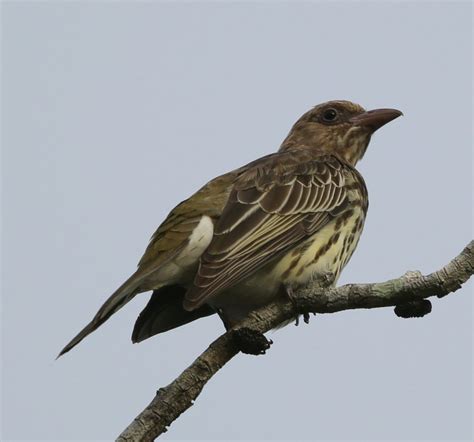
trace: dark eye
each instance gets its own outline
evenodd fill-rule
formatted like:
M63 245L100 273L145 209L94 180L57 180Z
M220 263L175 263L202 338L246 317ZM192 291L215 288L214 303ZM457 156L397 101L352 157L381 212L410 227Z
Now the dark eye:
M338 116L338 112L334 109L333 108L329 108L324 111L322 115L322 119L326 122L332 122L336 120Z

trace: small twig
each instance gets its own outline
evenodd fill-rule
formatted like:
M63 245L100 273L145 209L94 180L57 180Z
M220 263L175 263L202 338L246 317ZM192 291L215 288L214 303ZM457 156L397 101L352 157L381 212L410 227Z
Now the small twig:
M298 300L297 306L288 299L281 299L255 312L239 326L248 328L257 332L265 333L283 322L303 313L331 313L351 309L387 307L401 305L435 296L440 298L459 289L474 273L474 241L471 241L460 254L440 270L424 276L419 272L409 272L399 278L380 283L344 285L338 288L322 288L314 283L295 294ZM158 391L154 399L134 420L116 440L123 442L152 441L168 429L166 428L192 405L209 379L233 357L237 354L238 350L232 338L232 333L228 332L218 338L185 370L171 383Z

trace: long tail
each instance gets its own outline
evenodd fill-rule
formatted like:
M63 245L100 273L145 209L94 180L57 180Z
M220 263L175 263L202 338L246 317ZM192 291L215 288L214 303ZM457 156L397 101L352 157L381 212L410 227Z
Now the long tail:
M101 307L92 320L92 321L83 328L61 351L57 357L58 358L69 351L106 321L110 316L116 312L133 298L139 291L137 287L139 279L135 273L111 295Z

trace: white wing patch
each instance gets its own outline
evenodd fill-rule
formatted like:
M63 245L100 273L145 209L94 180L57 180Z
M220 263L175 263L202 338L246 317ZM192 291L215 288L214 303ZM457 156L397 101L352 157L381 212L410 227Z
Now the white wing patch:
M145 286L149 289L156 289L162 286L177 283L185 284L192 282L196 270L199 263L199 259L210 243L213 236L214 226L211 218L207 216L203 216L189 237L188 243L178 255L162 266L155 272L147 276Z
M213 223L210 217L206 216L202 216L199 223L190 235L188 244L174 260L176 264L181 267L188 267L197 263L201 255L207 248L212 240L214 229Z

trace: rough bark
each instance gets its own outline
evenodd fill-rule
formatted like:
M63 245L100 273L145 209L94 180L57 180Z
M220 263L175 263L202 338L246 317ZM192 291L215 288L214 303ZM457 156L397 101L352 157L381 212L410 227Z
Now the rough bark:
M444 267L437 271L425 276L418 272L408 272L399 278L380 283L360 284L350 284L335 288L324 288L314 283L294 294L295 301L283 298L253 313L239 328L248 328L257 332L264 333L302 313L333 313L350 309L387 307L405 305L418 302L434 296L441 298L455 291L472 276L474 269L474 241L471 241L461 253ZM117 438L118 441L152 441L168 429L166 428L192 405L209 379L233 357L239 352L232 332L227 332L214 341L200 356L169 385L160 389L152 401Z

